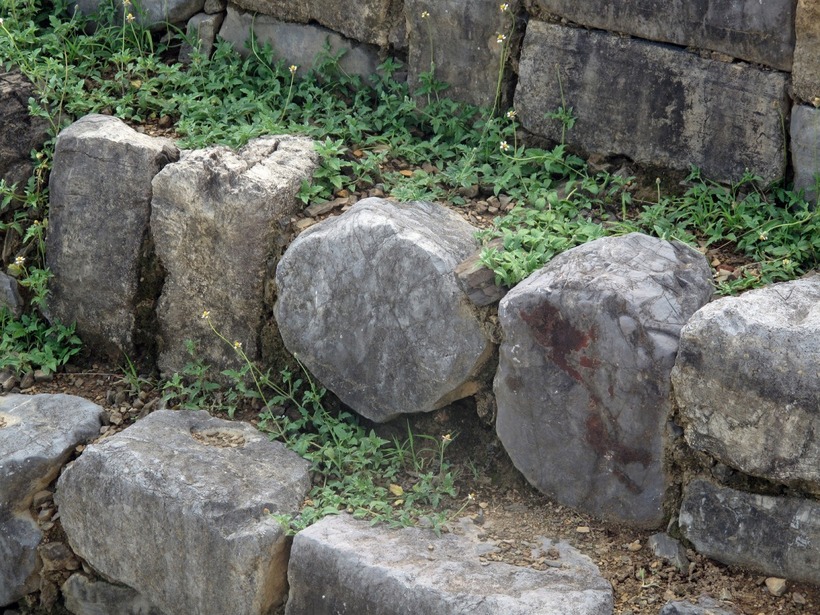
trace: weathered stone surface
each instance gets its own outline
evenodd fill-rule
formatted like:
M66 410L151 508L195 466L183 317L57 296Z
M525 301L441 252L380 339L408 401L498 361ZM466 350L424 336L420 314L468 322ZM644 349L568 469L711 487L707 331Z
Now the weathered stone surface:
M671 563L680 571L685 574L688 572L690 563L686 554L686 550L679 541L671 537L664 533L660 533L650 536L647 542L648 546L656 557Z
M502 49L511 43L512 20L518 5L518 1L509 2L510 10L501 13L498 1L492 0L440 0L432 4L426 0L405 0L405 13L408 30L409 51L408 55L409 83L414 90L421 84L420 75L431 71L431 64L435 65L435 78L450 85L443 95L480 106L492 106L496 96ZM498 42L500 33L508 37L504 46ZM502 95L508 90L506 79L502 84ZM429 13L429 17L421 17L425 11Z
M794 60L792 76L792 83L796 96L805 101L820 105L820 5L814 0L798 0L796 9L795 28L796 39L794 53Z
M165 165L178 157L178 150L170 140L139 134L117 118L89 114L61 132L57 140L50 180L49 232L47 238L47 265L53 274L50 284L49 315L66 323L77 322L77 332L89 346L116 357L123 353L133 356L136 331L136 313L142 274L142 258L148 238L153 176Z
M679 517L679 523L685 538L691 542L699 553L730 565L737 565L775 576L812 583L820 583L820 502L804 499L755 495L715 485L702 480L695 480L686 487Z
M227 10L228 5L227 0L205 0L203 8L203 11L208 14L212 14L223 13Z
M625 154L637 162L685 170L692 164L699 166L706 176L717 179L738 179L748 167L768 181L783 177L785 144L781 121L788 113L786 92L787 75L746 65L702 59L698 55L659 44L620 37L616 35L531 21L528 25L520 62L520 75L514 102L524 128L556 141L561 140L561 124L544 116L562 105L561 92L577 120L567 137L568 142L596 154Z
M460 287L474 304L478 306L486 306L500 301L508 291L507 287L495 284L495 273L483 264L480 258L483 248L478 250L460 263L455 270L456 279ZM488 245L500 247L502 243L501 240L495 240Z
M795 105L792 110L790 130L792 161L795 188L805 190L805 197L811 202L818 203L818 192L817 188L820 181L820 107L816 108L803 105Z
M98 435L103 411L99 406L80 398L64 395L9 395L0 398L0 607L13 602L38 587L37 548L43 535L29 511L34 495L45 488L57 475L75 446Z
M231 43L243 56L252 53L245 43L253 33L257 45L270 44L275 57L290 65L296 65L301 76L325 54L327 43L331 54L345 53L339 61L339 68L346 73L366 77L376 73L379 63L378 48L348 40L321 26L284 22L268 16L240 11L229 5L227 14L219 33L220 37ZM295 6L300 3L291 3Z
M0 272L0 308L6 308L13 314L18 316L22 313L23 307L23 301L18 289L18 282L12 277Z
M659 615L739 615L736 610L729 608L725 608L722 604L710 597L705 595L699 597L696 604L686 600L668 602L662 609Z
M225 16L221 13L216 14L198 13L188 21L186 33L188 38L182 45L179 54L179 60L182 62L189 62L194 52L194 47L191 43L195 45L197 50L205 57L210 57L217 35Z
M482 566L478 556L494 550L494 546L451 534L436 537L432 532L413 528L393 530L343 516L327 517L295 536L289 568L290 593L286 609L286 615L357 615L363 613L390 615L436 614L507 615L610 615L613 611L612 589L591 560L566 544L542 539L544 552L553 547L560 553L562 567L541 571L495 562Z
M40 150L48 136L48 121L44 118L32 118L28 111L28 98L34 96L34 86L18 71L5 72L5 66L0 66L0 179L5 180L7 184L18 184L21 193L34 168L31 157L32 150Z
M194 15L202 11L205 0L135 0L123 11L122 3L117 2L117 9L122 17L130 13L134 15L137 24L156 31L165 29L170 25L178 25L183 24ZM85 14L92 14L99 10L105 0L78 0L74 3Z
M332 0L303 0L296 2L289 0L233 0L236 6L250 13L258 12L257 20L269 16L279 21L306 24L315 22L346 37L384 48L388 46L391 31L400 27L401 13L401 0L362 0L355 2L339 2Z
M531 10L540 10L560 16L581 25L614 32L627 33L640 38L721 52L730 56L788 71L792 69L792 57L795 41L794 21L795 17L795 4L793 0L775 0L764 2L725 0L709 0L698 2L686 0L625 0L615 3L604 0L589 0L582 2L571 0L527 0Z
M478 370L489 357L493 349L465 295L457 285L453 273L456 265L476 248L475 229L444 206L418 202L398 204L371 197L361 201L343 215L320 222L301 234L290 246L277 267L276 280L280 295L274 311L285 345L326 386L355 411L375 421L386 421L403 413L426 412L476 392L479 386L475 379Z
M656 527L663 519L662 505L669 480L662 465L671 399L669 376L677 352L679 331L692 313L709 300L712 292L710 269L703 256L686 246L635 233L619 238L603 238L565 252L511 290L499 305L499 317L504 336L494 388L498 406L497 433L515 465L534 486L562 503L612 521L647 527Z
M112 584L102 580L92 580L81 573L75 573L65 582L61 588L65 603L65 608L76 615L166 615L160 610L130 587Z
M801 481L820 493L820 275L748 291L739 297L726 297L705 306L692 317L682 331L680 351L672 374L675 396L688 443L695 449L704 451L726 464L748 474L786 483Z
M264 319L264 290L266 277L285 238L285 225L300 206L296 196L303 180L310 178L317 159L311 140L297 137L278 136L254 139L237 152L219 146L187 153L178 163L168 166L154 178L151 224L157 254L165 269L166 279L156 308L162 342L158 363L164 373L180 372L190 359L185 349L185 340L192 340L198 345L198 356L216 368L237 367L234 351L216 336L201 316L204 310L209 310L214 324L228 340L241 342L248 357L257 356L257 342Z
M130 586L166 613L222 614L227 613L268 614L284 598L289 541L279 523L268 513L296 513L309 489L308 463L276 442L271 442L250 425L211 418L206 412L156 411L118 434L86 448L82 456L61 474L55 496L66 535L74 551L109 579ZM116 519L117 533L99 532L100 519Z

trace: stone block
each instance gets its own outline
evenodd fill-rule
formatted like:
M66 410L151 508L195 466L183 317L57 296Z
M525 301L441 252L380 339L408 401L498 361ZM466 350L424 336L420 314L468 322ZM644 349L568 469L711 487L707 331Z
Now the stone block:
M794 189L803 190L808 201L818 204L818 186L820 186L820 107L811 107L804 105L795 105L792 110L790 129L792 162L794 173Z
M253 358L258 354L258 340L265 316L265 284L281 245L285 244L286 224L301 205L296 196L303 180L309 180L317 161L312 141L300 137L280 136L254 139L238 151L220 146L189 152L178 162L165 168L154 178L151 226L157 255L167 275L156 309L162 345L157 363L164 374L181 372L190 359L185 348L186 339L194 341L198 347L198 356L219 370L239 367L233 349L217 337L201 316L206 309L210 312L213 323L228 340L241 342L246 355Z
M317 23L350 39L384 48L388 46L391 32L401 27L401 0L362 0L355 2L340 2L333 0L302 0L295 2L288 0L232 0L237 7L249 13L258 13L257 19L269 17L282 22L292 22L300 24Z
M755 0L708 0L696 2L689 0L622 0L615 2L604 0L527 0L532 11L556 15L583 26L631 35L639 38L716 51L737 58L787 71L791 71L795 37L795 2L791 0L768 0L762 3Z
M98 435L103 413L103 408L81 398L64 395L9 395L0 398L0 607L12 603L39 587L39 568L37 549L43 535L29 509L36 493L43 490L55 479L75 447Z
M55 496L65 533L73 550L106 578L131 587L165 613L192 613L222 615L226 613L267 614L283 601L286 593L286 571L290 540L272 514L294 514L310 489L309 463L247 424L211 418L206 412L177 412L160 410L153 413L118 434L86 448L82 455L60 475ZM117 531L113 533L100 530L100 519L115 520Z
M210 57L214 46L217 35L225 16L221 13L214 14L200 13L191 18L188 22L186 31L188 39L183 42L179 54L179 58L180 62L186 63L190 61L195 48L205 57Z
M378 47L348 40L336 33L321 26L285 22L263 14L257 14L241 11L229 4L226 16L219 33L220 37L231 43L242 55L246 56L252 53L247 44L252 32L257 45L271 44L275 58L282 60L289 65L297 65L299 75L304 75L306 71L317 63L325 53L327 44L332 55L344 52L339 62L339 68L349 75L358 75L365 78L376 73L380 63Z
M277 268L276 279L279 295L274 312L286 347L327 387L356 412L379 423L405 413L427 412L479 391L478 372L492 353L492 346L467 297L458 286L453 273L457 264L476 249L475 228L444 206L418 202L397 204L376 197L362 200L341 216L326 219L303 232L289 247Z
M789 497L777 497L751 494L716 485L702 480L695 480L685 488L679 518L679 524L685 538L691 542L699 553L729 565L739 566L769 575L816 584L820 583L820 503L814 500Z
M75 573L68 578L61 588L64 599L65 609L76 615L166 615L133 589L126 586L118 585L101 580L93 580L81 573Z
M137 24L149 29L156 31L167 29L169 25L182 25L190 18L203 10L204 0L133 0L125 13L130 12L135 16ZM81 12L88 15L97 12L107 0L77 0L75 3ZM123 14L121 3L117 2L117 9Z
M687 246L635 233L617 238L603 238L566 251L512 289L499 304L499 317L504 337L494 387L498 407L497 434L513 462L531 484L559 502L610 521L641 527L657 527L663 520L663 503L670 481L663 464L671 402L670 373L677 353L680 330L690 316L712 296L711 271L703 256Z
M88 115L63 130L57 138L50 182L49 232L47 236L47 265L53 274L50 284L49 316L65 323L76 322L76 331L87 345L118 359L123 354L134 356L137 323L135 315L142 277L143 254L146 248L152 196L151 180L164 166L178 157L178 151L171 140L139 134L119 119L102 115Z
M482 264L480 257L483 247L472 254L458 265L455 270L456 279L460 287L476 306L483 307L500 301L508 291L507 287L496 284L494 271ZM503 243L499 238L490 242L487 247L502 248Z
M367 613L386 615L442 614L503 615L611 615L613 611L612 589L591 560L565 543L542 539L542 550L558 550L561 567L540 571L499 562L481 563L480 556L495 549L492 545L461 536L446 534L438 537L430 531L413 528L395 530L340 515L326 518L295 535L288 575L291 587L285 615L356 615Z
M408 76L411 89L415 90L421 83L420 75L431 71L431 64L435 65L434 78L448 84L449 88L443 92L442 96L480 106L491 107L496 97L501 57L503 46L498 40L500 33L508 37L504 44L509 45L514 41L510 37L513 16L519 4L516 0L509 2L510 10L501 12L497 0L440 0L432 4L426 0L405 0L405 12L409 45L408 60ZM507 95L508 79L501 83L502 94ZM424 12L430 13L428 18L421 17Z
M820 106L820 4L815 0L797 0L795 24L795 43L792 82L796 96L804 101Z
M783 483L801 482L820 494L820 275L749 291L737 297L725 297L703 307L687 323L681 335L681 347L672 376L676 400L687 441L690 445L745 473Z
M11 313L19 317L23 310L23 301L19 291L19 286L16 280L12 277L0 272L0 308L5 308Z
M567 142L590 153L627 156L640 163L688 171L691 164L701 168L705 176L718 180L738 180L748 168L769 182L783 177L785 142L781 120L789 114L786 93L788 75L743 64L732 64L704 58L683 50L611 34L530 21L524 41L515 103L523 128L558 142L563 131L560 123L545 116L562 105L562 92L577 121L567 135Z
M687 600L671 601L665 604L659 615L739 615L737 610L729 608L724 608L721 603L708 596L703 595L698 598L697 603L693 603Z

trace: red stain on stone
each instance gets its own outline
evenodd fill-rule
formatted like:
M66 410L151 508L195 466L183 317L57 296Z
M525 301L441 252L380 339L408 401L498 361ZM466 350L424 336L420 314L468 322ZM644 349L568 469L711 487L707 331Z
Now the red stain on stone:
M542 302L530 311L521 310L519 314L523 321L529 325L536 341L547 350L552 361L575 380L581 382L582 378L578 370L569 363L570 353L579 352L589 345L591 336L575 328L565 320L559 310L547 302ZM582 356L579 361L581 366L593 368L598 366L597 361Z
M620 442L617 435L613 436L605 424L602 416L597 412L593 410L585 422L585 439L588 445L600 456L608 456L620 466L632 463L639 463L645 467L652 462L651 454L645 450L629 447ZM613 473L631 492L638 493L641 489L627 475L622 469L616 468Z

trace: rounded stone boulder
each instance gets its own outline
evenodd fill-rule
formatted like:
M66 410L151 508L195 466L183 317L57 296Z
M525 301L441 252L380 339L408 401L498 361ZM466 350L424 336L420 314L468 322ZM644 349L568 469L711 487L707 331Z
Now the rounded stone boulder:
M478 391L478 372L492 353L492 345L468 299L456 284L454 268L477 248L476 229L445 207L425 202L397 203L372 198L361 201L342 216L325 220L300 235L288 249L277 267L276 279L279 295L274 313L285 345L320 381L356 412L376 422L387 421L401 414L430 411Z

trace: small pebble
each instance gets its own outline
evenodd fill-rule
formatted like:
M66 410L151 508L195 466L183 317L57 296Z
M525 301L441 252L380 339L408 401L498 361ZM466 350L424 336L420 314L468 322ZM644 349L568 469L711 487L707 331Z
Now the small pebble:
M587 534L591 532L591 528L587 526L579 526L576 528L576 532L579 533L583 534Z
M636 552L641 550L642 546L639 540L635 540L635 541L627 545L627 549L632 552Z
M770 594L776 597L780 597L785 593L786 589L786 580L781 578L774 577L770 577L765 580L766 587Z
M802 594L798 592L793 592L791 597L793 602L799 605L805 605L807 601L805 596Z

